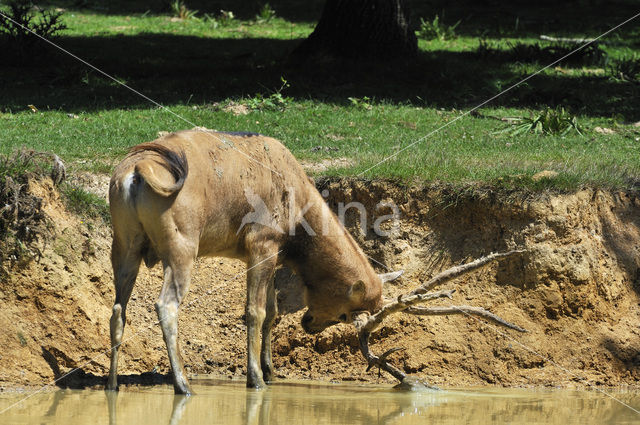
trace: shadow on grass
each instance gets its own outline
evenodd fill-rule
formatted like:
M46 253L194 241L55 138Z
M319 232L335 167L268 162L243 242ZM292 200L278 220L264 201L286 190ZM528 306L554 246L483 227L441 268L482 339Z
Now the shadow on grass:
M408 0L414 9L413 16L415 21L419 22L418 17L432 18L438 13L443 23L450 25L460 21L455 31L457 35L497 39L508 37L522 38L527 37L537 38L542 34L554 36L581 38L595 37L627 19L639 12L637 2L633 0L618 0L614 1L598 0L573 0L561 2L553 0L544 0L533 2L526 0L487 0L475 1L471 0L452 2L441 0L422 1L418 0ZM622 31L637 31L637 27L631 23ZM613 34L615 40L623 38ZM636 42L640 41L637 37Z
M471 51L455 52L445 50L426 52L410 64L371 63L329 64L303 68L290 66L287 61L288 55L301 40L249 39L219 39L159 34L145 34L133 36L62 37L59 41L60 45L153 99L166 105L210 103L229 98L251 97L257 93L268 94L282 85L280 77L285 75L291 86L284 94L296 98L346 104L348 97L368 97L377 100L445 108L469 108L491 97L527 76L526 72L502 58ZM5 63L0 69L0 110L17 112L34 103L41 109L59 109L67 111L85 111L150 106L149 102L52 47L51 60L40 66L20 67ZM562 105L577 113L594 116L621 116L630 121L640 119L640 85L617 81L602 75L569 76L558 72L539 75L494 102L494 106L538 108L544 105Z
M421 17L430 20L438 13L443 23L451 25L461 20L455 32L459 35L490 38L537 36L548 33L559 35L581 37L595 36L594 31L602 32L638 12L636 0L573 0L562 2L554 0L541 0L534 2L527 0L464 0L453 2L445 0L405 0L414 26L418 27ZM206 13L214 16L222 10L232 11L238 19L252 20L267 2L278 16L292 22L316 22L319 18L326 0L248 0L240 2L236 0L182 0L189 9L199 11L200 17ZM107 15L150 14L170 14L170 0L81 0L42 0L39 4L55 7Z

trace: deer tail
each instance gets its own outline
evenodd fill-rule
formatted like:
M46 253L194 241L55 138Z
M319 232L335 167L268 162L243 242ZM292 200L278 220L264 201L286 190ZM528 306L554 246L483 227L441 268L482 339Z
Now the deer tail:
M135 168L135 174L145 181L154 192L162 196L167 197L179 191L183 186L188 173L188 164L184 152L176 152L165 146L154 142L149 142L133 147L130 152L132 153L143 152L153 152L161 157L159 162L157 158L151 157L145 157L136 163Z

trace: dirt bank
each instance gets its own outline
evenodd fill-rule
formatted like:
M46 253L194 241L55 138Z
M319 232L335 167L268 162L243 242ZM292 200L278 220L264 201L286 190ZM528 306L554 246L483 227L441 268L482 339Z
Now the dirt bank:
M389 297L409 290L438 271L493 251L525 246L527 254L488 266L446 286L457 289L453 303L482 306L530 330L526 335L497 329L484 322L461 316L425 318L402 316L390 319L373 339L372 350L380 353L392 347L407 347L392 357L394 364L437 385L456 386L493 384L511 386L534 385L568 386L589 383L601 385L638 385L640 378L639 284L640 258L640 196L588 189L569 194L507 195L487 190L452 191L445 188L414 188L379 181L319 180L319 189L329 189L328 202L336 209L339 202L360 201L368 208L367 234L360 233L360 221L353 208L347 215L347 226L372 258L391 268L407 270L402 279L385 288ZM45 383L74 367L81 367L85 382L97 384L108 371L109 319L113 296L109 258L110 230L104 223L87 221L66 212L50 180L31 184L31 192L44 199L44 210L55 225L55 237L42 245L42 258L21 268L15 266L0 284L0 339L5 343L0 358L0 386L12 388ZM182 353L189 372L241 378L245 372L244 263L223 259L202 259L197 262L192 285L182 310L180 324ZM315 336L305 335L299 324L302 311L295 311L296 296L282 299L283 309L289 313L280 317L274 332L274 359L278 377L331 380L388 380L366 371L352 329L341 324ZM168 361L153 305L161 284L161 270L142 268L129 306L120 373L133 375L129 382L144 382L159 376L142 372L168 372ZM372 232L375 218L390 212L374 208L381 199L398 204L401 218L386 238Z

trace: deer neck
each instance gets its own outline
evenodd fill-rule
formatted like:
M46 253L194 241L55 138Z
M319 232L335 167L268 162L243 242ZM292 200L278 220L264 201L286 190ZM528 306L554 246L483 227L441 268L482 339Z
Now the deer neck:
M377 282L377 276L364 253L353 238L340 222L337 217L318 194L312 205L304 214L304 218L313 232L309 232L307 227L298 225L294 237L293 252L289 250L292 257L297 259L294 267L307 285L323 285L328 282L350 286L360 280L366 283ZM382 291L375 283L370 286L372 292Z

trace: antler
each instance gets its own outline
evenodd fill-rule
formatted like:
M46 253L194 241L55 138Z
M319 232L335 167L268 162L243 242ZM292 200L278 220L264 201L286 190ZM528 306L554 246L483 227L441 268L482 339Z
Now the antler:
M370 352L368 343L370 335L379 327L384 319L390 315L399 312L403 312L415 315L443 315L460 314L480 316L502 326L523 332L526 330L501 318L494 314L482 308L469 306L423 307L414 307L414 305L439 298L451 298L455 290L445 290L434 292L428 292L428 290L478 268L492 261L524 252L524 250L512 250L507 252L493 253L465 264L453 267L438 274L419 287L407 294L401 295L394 301L383 306L381 310L372 315L365 312L355 313L353 322L359 333L359 343L361 351L369 365L368 370L374 366L389 373L397 379L404 385L410 388L421 387L429 387L429 385L418 380L412 379L400 370L387 362L386 358L391 354L402 349L396 348L389 350L379 357Z

